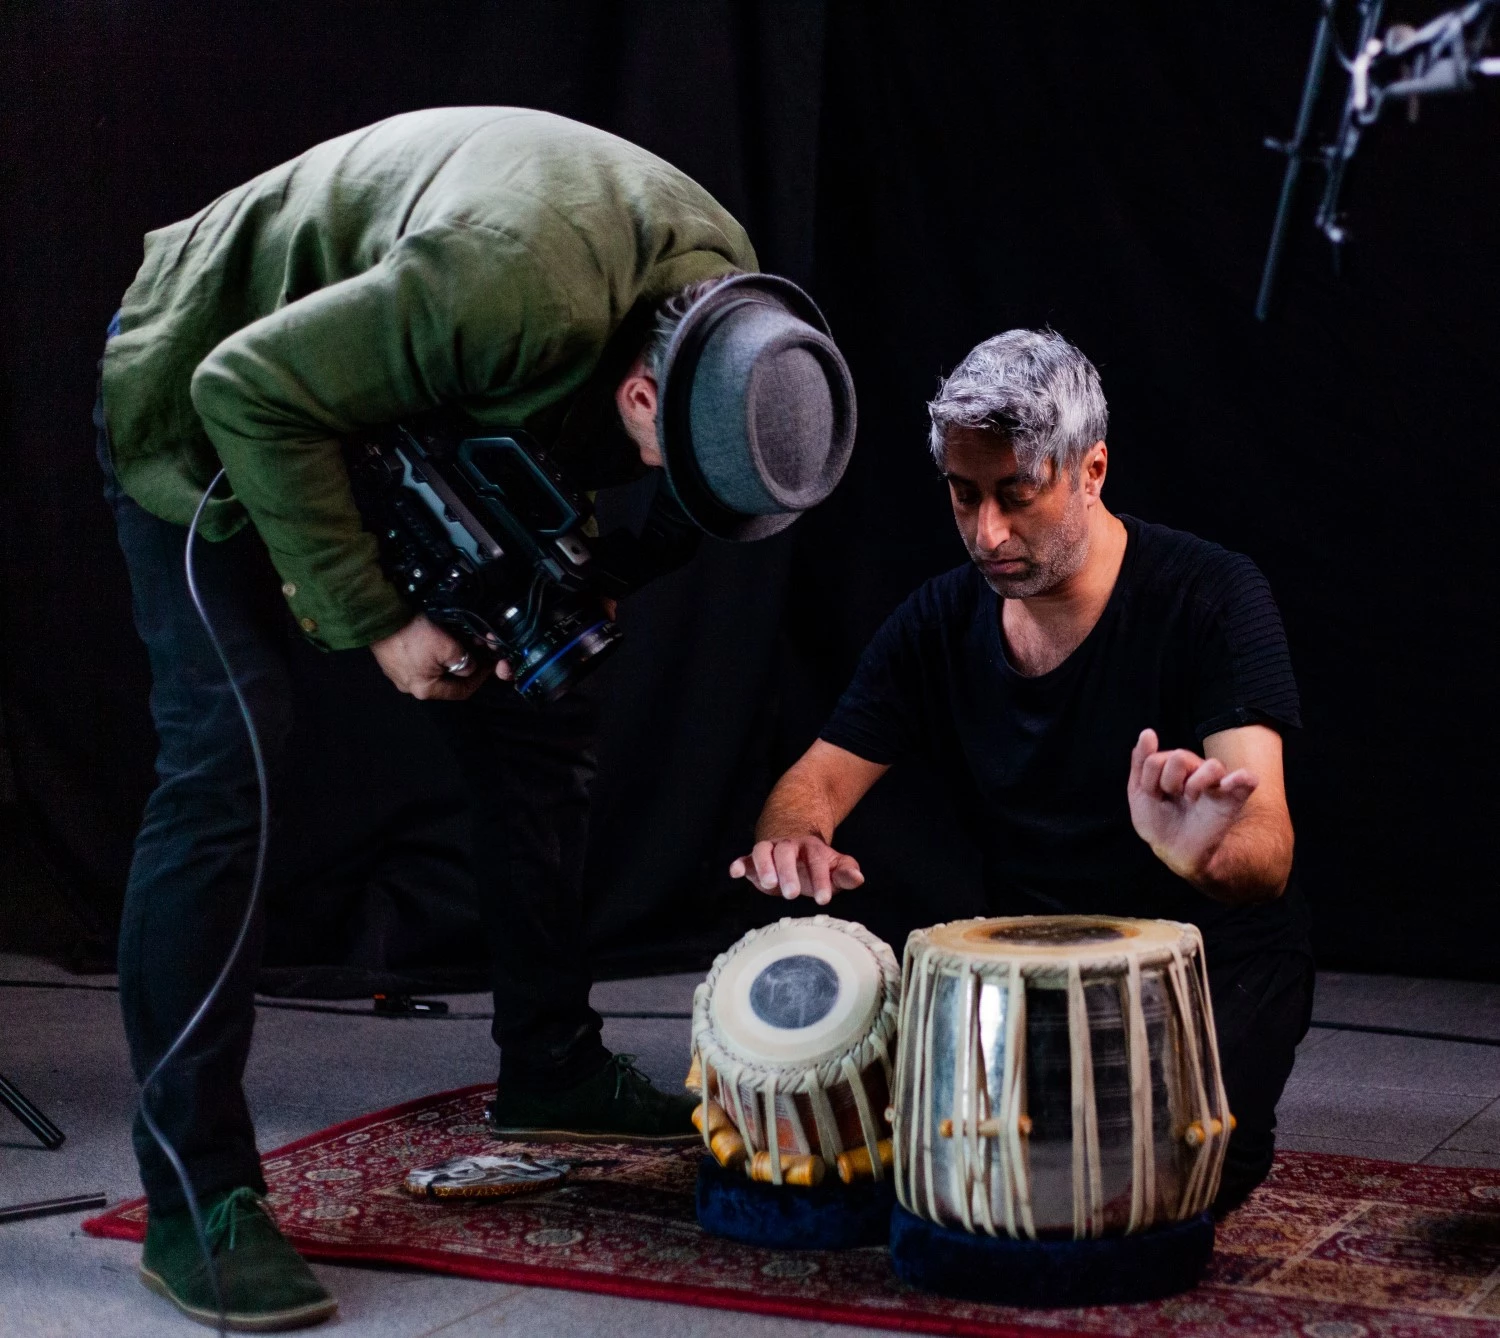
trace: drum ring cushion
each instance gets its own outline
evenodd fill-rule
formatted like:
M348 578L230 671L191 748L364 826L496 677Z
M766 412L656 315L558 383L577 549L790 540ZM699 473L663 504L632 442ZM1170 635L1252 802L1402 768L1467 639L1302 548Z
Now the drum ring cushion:
M904 1284L964 1299L1014 1306L1075 1307L1150 1301L1192 1289L1201 1280L1214 1246L1214 1224L1209 1213L1139 1234L1087 1239L1025 1240L970 1233L937 1225L896 1206L891 1217L890 1250L894 1271Z
M848 1186L836 1180L811 1188L772 1185L749 1180L741 1170L726 1170L712 1156L701 1159L696 1191L697 1220L704 1231L751 1245L789 1249L841 1249L885 1244L891 1235L891 1214L895 1201L891 1180L858 1182Z

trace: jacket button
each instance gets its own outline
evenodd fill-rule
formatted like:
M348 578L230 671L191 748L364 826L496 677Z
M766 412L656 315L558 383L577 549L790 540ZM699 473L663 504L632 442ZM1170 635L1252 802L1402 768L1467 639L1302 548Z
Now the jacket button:
M297 592L297 587L295 583L290 581L283 584L281 588L283 595L288 599L293 598Z
M312 617L303 617L300 621L301 628L306 632L311 633L316 631L318 624Z

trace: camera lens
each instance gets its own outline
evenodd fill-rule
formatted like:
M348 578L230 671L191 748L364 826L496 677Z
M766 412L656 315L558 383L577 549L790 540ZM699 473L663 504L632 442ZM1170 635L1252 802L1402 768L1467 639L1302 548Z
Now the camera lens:
M517 690L523 697L551 701L561 697L596 667L603 657L622 637L621 630L596 606L593 610L571 609L565 617L553 622L525 647L520 663L513 665Z

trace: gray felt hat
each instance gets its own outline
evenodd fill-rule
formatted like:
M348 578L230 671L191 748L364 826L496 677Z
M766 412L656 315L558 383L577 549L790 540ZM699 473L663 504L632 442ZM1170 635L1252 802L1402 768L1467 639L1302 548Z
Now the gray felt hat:
M797 285L776 276L742 273L714 287L686 312L663 358L659 378L658 438L671 488L690 517L703 531L734 542L758 539L780 531L831 493L848 465L856 430L853 380L817 306Z

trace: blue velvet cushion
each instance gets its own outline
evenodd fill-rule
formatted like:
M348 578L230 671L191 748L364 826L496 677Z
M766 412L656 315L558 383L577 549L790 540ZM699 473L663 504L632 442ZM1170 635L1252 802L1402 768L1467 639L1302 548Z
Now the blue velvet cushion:
M948 1229L918 1217L897 1205L891 1217L890 1248L893 1266L901 1281L915 1287L965 1299L1015 1306L1068 1307L1148 1301L1189 1290L1200 1281L1214 1247L1214 1225L1209 1213L1136 1235L1077 1240L1020 1240Z
M880 1183L860 1182L847 1186L836 1179L811 1189L751 1182L742 1171L724 1170L713 1157L701 1159L696 1192L697 1221L705 1231L752 1245L793 1249L838 1249L885 1244L890 1236L894 1194L889 1177Z

